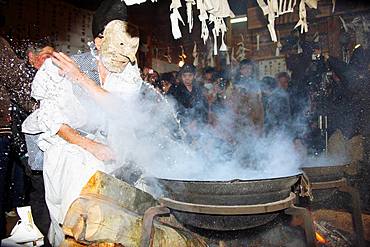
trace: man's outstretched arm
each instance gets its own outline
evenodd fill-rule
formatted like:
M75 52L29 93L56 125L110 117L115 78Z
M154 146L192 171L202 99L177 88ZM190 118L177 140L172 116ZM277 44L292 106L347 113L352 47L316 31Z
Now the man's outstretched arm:
M98 159L102 161L107 161L112 160L114 159L114 155L111 149L107 146L103 144L94 141L88 138L81 136L78 131L77 131L68 125L64 124L63 123L57 134L62 138L68 142L79 146L91 153Z

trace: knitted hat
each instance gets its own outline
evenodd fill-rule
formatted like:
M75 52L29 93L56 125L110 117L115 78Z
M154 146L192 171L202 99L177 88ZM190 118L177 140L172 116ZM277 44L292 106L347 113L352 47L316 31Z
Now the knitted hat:
M104 0L100 5L96 11L93 17L92 26L92 33L94 38L98 37L99 34L103 32L106 25L113 20L118 20L127 21L128 17L127 12L127 7L124 1L122 0Z

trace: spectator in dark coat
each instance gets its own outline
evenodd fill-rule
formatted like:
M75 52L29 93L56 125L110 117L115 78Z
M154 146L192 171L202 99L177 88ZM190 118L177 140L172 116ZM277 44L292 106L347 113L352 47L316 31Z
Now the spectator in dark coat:
M329 88L328 103L328 132L329 136L337 130L340 129L344 136L349 139L355 135L359 133L358 128L358 115L359 107L358 102L354 101L356 97L355 94L348 89L348 85L340 78L339 78L335 72L332 72L331 80L331 84ZM342 116L346 116L345 118Z
M197 126L208 122L208 106L207 101L203 94L202 89L195 81L195 75L196 71L194 66L189 64L185 64L181 69L179 74L180 78L180 84L171 92L173 96L177 102L177 108L180 120L183 126L187 129L193 129Z
M336 58L327 56L327 59L330 66L335 72L338 76L343 82L349 93L353 94L353 97L352 97L354 109L358 113L357 118L357 127L360 133L365 136L368 135L370 136L370 126L368 122L370 115L370 97L367 95L370 91L370 74L369 70L370 60L370 52L360 46L356 49L354 51L349 64L343 62Z

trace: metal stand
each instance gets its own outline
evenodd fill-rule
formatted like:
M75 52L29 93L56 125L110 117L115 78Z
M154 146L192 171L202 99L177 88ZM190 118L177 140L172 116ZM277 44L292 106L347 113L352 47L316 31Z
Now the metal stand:
M308 247L312 247L316 246L315 232L314 229L313 221L309 211L305 208L299 207L292 205L291 207L286 209L284 212L285 214L293 216L302 216L304 221L304 228L307 245Z
M170 211L167 207L160 206L156 206L158 207L152 207L146 210L145 214L144 212L141 240L141 247L148 247L152 246L153 233L152 228L153 230L153 221L156 216L167 215L171 212Z
M166 198L161 198L160 201L163 206L159 206L150 208L145 212L142 232L141 247L147 247L151 246L152 236L152 226L154 217L170 213L170 208L183 211L197 213L206 214L229 215L245 215L269 213L283 210L287 215L302 216L304 221L304 227L307 245L309 247L314 247L316 242L315 239L315 233L313 225L313 221L309 211L307 209L300 207L296 207L294 204L296 196L293 192L288 197L280 201L270 203L254 205L219 206L217 205L207 205L188 203L181 202Z
M348 193L351 197L352 207L352 221L354 229L356 236L356 246L361 247L365 247L364 234L360 204L360 199L358 190L348 185L346 178L341 178L343 179L333 181L321 182L317 182L311 183L312 190L320 190L338 188L339 191Z
M289 196L282 200L274 202L262 204L250 205L240 205L230 206L214 205L198 204L182 202L174 200L167 198L161 198L160 201L161 204L169 208L181 211L194 213L214 215L250 215L257 214L270 213L280 211L290 207L293 205L296 199L296 195L291 192Z

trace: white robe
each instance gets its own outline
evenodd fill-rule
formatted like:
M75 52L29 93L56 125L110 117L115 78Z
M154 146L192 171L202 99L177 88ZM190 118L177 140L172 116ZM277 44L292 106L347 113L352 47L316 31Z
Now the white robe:
M31 134L41 133L38 144L45 154L43 172L45 187L45 196L50 215L52 222L49 233L49 238L53 246L58 246L65 237L59 224L62 224L65 216L71 204L79 195L82 188L96 171L109 172L114 168L98 160L95 156L78 146L71 144L60 138L57 134L62 124L67 124L73 128L83 130L89 133L87 137L101 142L105 142L102 138L90 132L92 128L87 126L92 113L98 114L99 109L91 109L93 106L86 104L86 91L84 98L76 91L76 86L70 81L58 75L58 69L49 58L40 69L36 75L32 87L32 95L35 99L40 100L40 108L30 115L23 124L23 132ZM128 64L122 73L118 74L110 74L104 84L103 88L126 101L138 94L141 83L140 74L137 66ZM84 92L80 87L80 92Z

